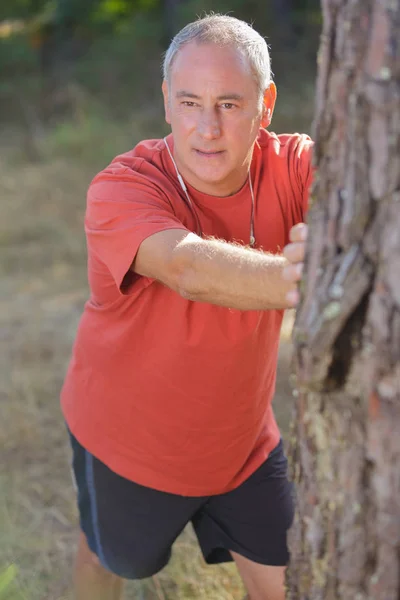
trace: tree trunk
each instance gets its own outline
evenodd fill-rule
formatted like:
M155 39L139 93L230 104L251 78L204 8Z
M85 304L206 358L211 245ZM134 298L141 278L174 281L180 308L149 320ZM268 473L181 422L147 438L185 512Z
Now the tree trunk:
M310 235L307 251L302 297L295 324L296 407L291 436L292 473L297 489L297 513L289 537L291 559L287 579L289 600L399 600L400 596L400 74L400 0L323 0L324 25L319 60L316 114L314 125L316 178L314 183L309 217Z

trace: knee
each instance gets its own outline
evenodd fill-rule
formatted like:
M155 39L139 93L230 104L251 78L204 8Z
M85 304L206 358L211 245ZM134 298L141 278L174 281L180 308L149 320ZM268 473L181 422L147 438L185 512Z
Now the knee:
M95 569L102 567L101 563L96 553L91 550L87 541L85 534L81 531L79 539L77 553L77 562L79 567L79 565Z
M101 570L124 579L132 580L148 578L160 571L169 561L171 554L171 549L161 556L135 545L134 548L125 546L121 547L116 540L106 548L100 548L99 552L91 550L84 534L82 533L79 543L78 558L78 562L81 566L85 565L95 570Z
M134 557L115 555L106 557L107 561L105 567L116 575L124 579L131 580L137 580L151 577L164 568L168 562L171 554L170 552L161 559L150 556L142 552Z

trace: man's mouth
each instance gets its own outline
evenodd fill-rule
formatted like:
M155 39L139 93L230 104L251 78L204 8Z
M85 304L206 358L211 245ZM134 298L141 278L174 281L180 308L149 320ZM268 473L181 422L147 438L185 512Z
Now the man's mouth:
M195 151L198 155L211 158L214 157L221 155L224 151L223 150L215 151L205 150L195 149Z

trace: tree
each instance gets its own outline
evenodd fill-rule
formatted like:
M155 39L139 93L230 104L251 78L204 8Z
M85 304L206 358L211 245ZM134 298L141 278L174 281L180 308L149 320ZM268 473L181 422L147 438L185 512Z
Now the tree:
M295 326L296 412L291 435L292 472L297 488L297 514L289 536L291 563L288 572L288 599L293 600L398 600L400 594L400 197L400 0L322 0L324 23L319 59L316 111L314 126L316 173L309 216L310 237L306 254L305 274Z

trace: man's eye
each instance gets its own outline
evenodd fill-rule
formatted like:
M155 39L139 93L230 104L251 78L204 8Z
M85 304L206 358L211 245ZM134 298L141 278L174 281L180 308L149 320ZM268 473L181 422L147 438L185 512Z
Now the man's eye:
M185 106L189 107L193 107L197 104L194 102L188 101L184 101L181 103Z
M221 106L226 109L230 110L236 107L235 106L233 103L223 103Z

